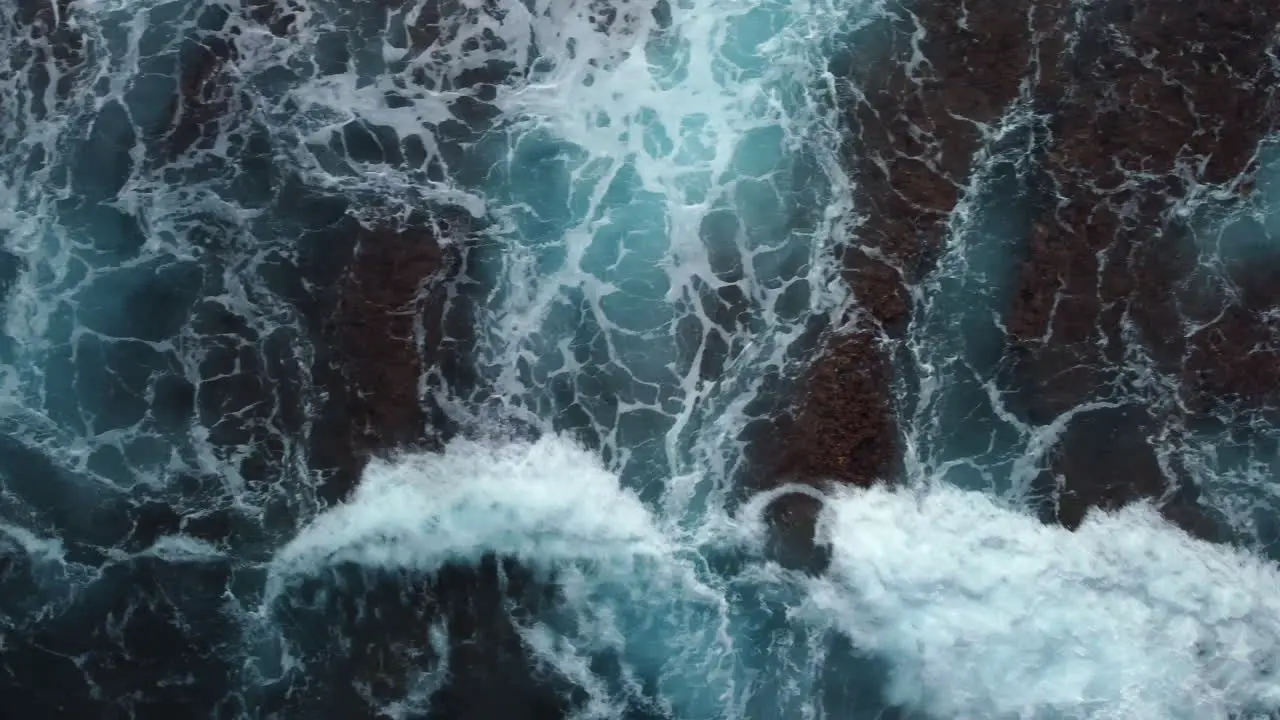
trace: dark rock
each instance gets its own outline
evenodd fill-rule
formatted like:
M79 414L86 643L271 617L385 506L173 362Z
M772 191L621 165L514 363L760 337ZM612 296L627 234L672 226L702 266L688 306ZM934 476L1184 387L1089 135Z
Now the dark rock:
M426 284L444 269L444 256L437 239L425 232L400 232L381 228L365 232L360 239L353 263L344 281L337 319L339 346L346 359L345 365L358 394L376 396L379 402L364 407L355 424L365 443L378 443L377 439L421 435L423 419L418 408L417 384L423 370L423 358L416 339L416 326Z
M181 54L177 94L173 101L170 126L167 130L166 159L172 159L203 143L212 142L218 135L219 125L232 110L237 99L234 64L240 57L236 43L241 29L225 24L226 16L223 12L201 35L188 42ZM264 27L276 37L287 37L295 32L298 15L306 9L301 0L242 0L242 11L245 18Z
M803 393L793 411L780 420L776 437L780 438L773 475L774 482L792 480L806 482L836 481L865 487L888 478L898 462L899 448L896 423L889 409L891 377L887 359L878 346L877 336L872 331L860 331L845 335L834 336L802 381Z
M1194 232L1173 210L1206 183L1249 192L1258 142L1280 126L1274 48L1280 8L1237 0L1219 3L1108 2L1081 7L1063 0L1019 0L987 7L935 1L894 8L850 44L853 50L831 65L833 73L847 80L847 164L858 180L857 199L867 219L842 260L859 314L845 320L854 332L834 334L802 380L795 405L779 424L768 485L798 476L864 485L892 476L899 461L889 385L893 380L888 351L910 322L910 287L929 272L939 252L951 215L990 126L1019 98L1044 121L1039 187L1047 201L1034 224L1006 322L1020 410L1034 424L1045 424L1085 402L1128 398L1145 371L1181 379L1183 403L1169 396L1159 408L1083 414L1070 423L1052 454L1042 489L1059 500L1049 515L1070 527L1078 524L1088 506L1115 507L1140 498L1161 498L1166 515L1185 528L1209 535L1189 484L1157 461L1152 438L1171 438L1184 407L1200 413L1228 399L1254 407L1280 401L1280 339L1268 321L1280 298L1269 283L1233 272L1230 291L1207 295Z
M1115 509L1141 498L1159 497L1165 489L1165 479L1148 436L1154 423L1151 417L1141 408L1130 406L1118 408L1108 408L1081 413L1070 421L1057 445L1053 472L1064 480L1055 503L1047 508L1055 521L1071 529L1079 526L1089 508Z
M430 696L430 709L413 717L482 720L501 717L562 718L581 700L582 693L530 661L516 623L556 602L556 590L513 561L487 554L476 566L446 565L430 578L376 571L354 565L337 565L325 577L308 579L282 596L278 610L291 641L290 654L300 661L269 694L265 705L270 713L285 716L373 717L371 704L388 705L401 699L417 673L447 667L450 679ZM447 649L431 641L434 629L443 629L449 645ZM334 636L344 638L344 648L335 652ZM490 690L501 685L501 694Z
M978 8L946 2L928 2L911 10L892 10L890 18L852 42L862 49L831 69L840 77L849 78L851 103L846 113L851 134L844 154L859 180L859 202L868 217L851 252L866 258L847 258L850 284L864 307L882 307L874 294L879 284L860 280L880 264L888 264L908 283L918 280L936 258L949 216L968 177L974 152L980 147L983 126L996 121L1018 93L1021 80L1037 60L1038 50L1029 20L1030 0ZM927 62L912 64L918 34L926 38L919 48ZM902 311L891 302L888 316L876 316L882 322L894 321Z
M199 143L212 141L218 135L218 122L229 109L235 92L232 83L232 66L238 55L233 38L217 34L210 34L192 42L185 48L182 56L178 94L174 101L172 118L167 145L170 158L181 155Z
M224 651L237 640L237 628L223 601L231 569L223 562L170 563L144 557L109 564L86 585L77 591L68 607L45 609L45 621L29 633L12 633L0 658L0 691L6 698L5 712L15 717L167 717L188 715L194 707L213 708L219 703L236 670Z
M1263 38L1275 36L1280 8L1232 0L1213 3L1113 2L1079 10L1059 20L1060 34L1077 42L1041 68L1034 91L1039 104L1055 110L1043 170L1058 201L1036 223L1007 325L1022 364L1020 379L1030 420L1043 424L1086 401L1119 396L1139 374L1153 370L1184 377L1201 406L1208 396L1267 384L1268 376L1280 378L1267 354L1250 352L1261 344L1259 317L1243 307L1213 307L1196 291L1197 251L1192 234L1171 212L1202 183L1246 186L1257 144L1278 125L1275 103L1277 71ZM1176 496L1177 482L1155 468L1146 436L1159 432L1151 423L1180 423L1176 398L1164 398L1165 407L1127 428L1114 428L1099 450L1098 440L1080 440L1075 420L1056 451L1053 471L1064 491L1058 517L1071 526L1087 506L1111 507L1137 498ZM1184 324L1218 317L1187 342ZM1134 358L1144 356L1151 367L1134 365ZM1113 468L1140 463L1117 475Z
M783 567L818 575L826 571L830 562L830 548L816 544L817 521L823 507L822 500L803 493L791 492L774 499L765 509L765 519L771 533L766 553Z
M1193 413L1200 415L1222 409L1265 410L1270 416L1280 412L1280 306L1280 264L1271 258L1269 262L1244 265L1233 269L1230 276L1235 286L1230 299L1215 318L1190 335L1181 377L1184 402Z
M431 720L484 720L502 717L523 717L535 720L564 718L584 699L585 693L530 657L509 609L513 599L519 602L516 618L522 621L554 603L557 590L512 561L486 556L477 568L446 568L434 583L437 600L447 607L448 630L452 639L449 666L453 672L453 680L432 698ZM502 693L490 692L496 685L504 688Z
M336 498L347 494L369 455L397 448L436 449L441 439L440 429L430 422L420 391L426 371L441 359L446 282L458 268L456 254L427 227L401 229L390 225L360 230L350 265L340 281L335 313L326 330L326 344L332 348L333 373L322 380L330 402L329 413L331 420L315 439L323 463L337 470L336 485L327 493Z
M996 121L1017 94L1023 77L1036 64L1040 47L1032 27L1031 0L1019 0L1011 4L964 6L949 2L928 2L910 12L900 8L850 42L856 51L831 63L833 73L848 80L846 117L850 135L843 153L859 182L857 201L868 219L843 257L846 277L862 314L852 319L853 332L834 334L800 383L798 402L782 423L775 479L798 477L864 485L890 478L898 469L900 451L891 402L892 374L887 349L891 338L901 335L910 319L909 286L928 272L937 256L949 216L967 180L973 157L982 142L981 126ZM926 38L921 50L928 63L910 64L920 31Z

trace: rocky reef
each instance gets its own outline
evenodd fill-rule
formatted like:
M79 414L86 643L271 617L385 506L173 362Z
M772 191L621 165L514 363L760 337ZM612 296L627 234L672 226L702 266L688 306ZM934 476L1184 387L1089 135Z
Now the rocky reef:
M847 137L843 151L846 166L857 182L856 203L866 219L842 254L843 276L854 297L854 308L833 331L798 383L796 399L776 424L777 459L764 474L771 481L817 483L834 482L863 486L894 479L901 471L901 436L894 405L894 352L912 319L910 288L930 271L945 240L948 220L967 182L973 159L988 129L1018 95L1022 80L1040 53L1028 0L1019 0L1015 6L969 8L949 2L927 2L917 7L895 6L881 19L849 40L850 51L833 59L830 71L840 79ZM776 526L794 528L780 536L783 557L797 557L812 537L818 502L806 495L786 495L772 506L769 520Z
M1142 389L1163 376L1184 384L1203 406L1211 395L1246 395L1262 401L1257 381L1269 365L1265 353L1245 363L1259 369L1232 374L1211 370L1203 346L1213 342L1217 361L1247 357L1265 328L1256 323L1264 298L1249 297L1254 314L1212 286L1233 281L1204 268L1195 228L1182 209L1216 191L1224 202L1238 201L1251 187L1259 144L1280 122L1275 96L1280 79L1268 46L1280 22L1280 9L1245 2L1195 3L1126 2L1062 13L1056 33L1073 41L1036 76L1036 101L1050 117L1043 168L1055 200L1037 219L1008 320L1011 347L1019 356L1027 414L1040 424L1093 400L1120 406L1105 418L1073 417L1055 453L1049 473L1058 504L1048 512L1069 528L1079 524L1088 506L1115 507L1142 497L1163 498L1166 515L1187 529L1206 532L1196 517L1192 480L1159 465L1151 438L1173 435L1194 411L1176 394Z
M170 158L181 155L202 141L211 142L218 134L217 123L229 112L234 92L229 74L237 55L234 39L224 35L211 33L188 44L181 60L181 73L178 93L173 102L171 123L167 135L167 150Z
M412 228L399 228L389 225L359 229L350 259L339 280L332 316L322 329L328 366L318 368L327 399L320 431L312 451L318 465L335 473L324 495L334 500L346 496L370 455L409 448L432 449L440 447L442 420L430 422L423 392L425 374L438 361L443 337L443 310L448 285L459 265L457 246L451 238L440 238L428 225Z
M945 238L949 216L967 181L972 158L983 140L984 127L995 121L1014 97L1035 54L1024 1L1016 8L971 9L961 24L961 6L931 2L910 12L903 7L850 41L855 51L833 62L832 72L847 81L843 95L848 135L843 155L858 184L857 201L867 219L843 254L844 276L855 298L855 308L812 365L801 384L801 395L783 445L795 450L783 454L777 473L798 478L827 479L864 486L893 475L899 458L897 427L893 412L890 349L911 319L909 288L929 271ZM916 52L923 52L927 65L913 59ZM921 48L914 41L919 35L927 39Z
M853 52L833 63L832 72L845 80L846 158L865 219L842 258L854 308L801 377L794 405L781 429L781 452L771 474L775 481L836 482L862 486L899 477L902 448L894 388L906 382L893 358L910 323L916 291L942 251L957 202L962 199L979 153L992 142L994 125L1015 108L1035 125L1037 206L1008 308L1002 308L1006 359L1014 370L1001 380L1017 415L1034 426L1062 426L1039 481L1046 519L1075 528L1089 507L1115 507L1142 498L1159 499L1167 517L1189 531L1212 536L1190 480L1155 450L1154 437L1171 438L1214 408L1275 406L1280 369L1274 324L1266 320L1280 298L1270 290L1271 266L1204 263L1202 243L1184 208L1213 196L1218 204L1244 202L1252 189L1259 145L1280 123L1274 55L1280 9L1247 2L1107 2L1082 5L1056 0L1024 0L987 6L926 0L895 8L852 41Z

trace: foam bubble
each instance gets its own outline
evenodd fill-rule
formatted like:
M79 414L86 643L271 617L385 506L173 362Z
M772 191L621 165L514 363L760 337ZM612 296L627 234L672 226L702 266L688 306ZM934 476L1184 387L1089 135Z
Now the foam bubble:
M1166 524L1149 506L1136 505L1111 514L1093 513L1075 533L1047 526L980 493L941 486L919 493L876 489L839 494L823 517L823 537L833 545L831 576L813 583L812 608L832 615L835 626L862 648L884 656L894 667L887 699L944 717L1220 718L1275 710L1280 701L1280 568L1250 553L1199 541Z

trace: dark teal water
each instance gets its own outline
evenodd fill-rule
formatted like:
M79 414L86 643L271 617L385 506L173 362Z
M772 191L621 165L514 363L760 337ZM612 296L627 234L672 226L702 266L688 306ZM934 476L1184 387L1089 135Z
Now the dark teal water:
M1276 708L1276 566L1261 558L1273 536L1274 429L1264 419L1229 417L1180 449L1239 538L1234 547L1195 544L1138 510L1067 534L1032 518L1029 485L1054 430L1023 424L1006 404L1000 320L1037 196L1033 166L1039 129L1011 109L1009 131L982 155L937 271L917 289L916 323L896 354L910 493L829 497L822 530L833 564L821 578L786 570L766 557L761 497L744 505L733 487L745 467L742 430L775 404L817 339L849 302L830 258L856 234L855 185L838 158L843 127L827 62L880 7L867 1L517 2L395 4L316 2L292 15L191 0L101 1L64 7L0 0L0 189L0 705L0 717L563 718L1244 717ZM331 477L333 346L325 334L360 224L429 223L456 229L461 268L445 310L464 354L422 380L419 394L465 434L441 452L374 463L349 499ZM1270 179L1259 206L1206 219L1224 238L1206 254L1268 256L1243 223L1275 230Z

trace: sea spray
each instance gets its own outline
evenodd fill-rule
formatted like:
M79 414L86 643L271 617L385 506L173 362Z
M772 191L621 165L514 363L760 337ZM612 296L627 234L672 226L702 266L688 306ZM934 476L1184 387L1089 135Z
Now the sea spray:
M515 597L508 609L530 656L586 693L580 716L608 718L630 709L677 717L755 716L771 707L806 707L810 673L823 654L812 631L787 622L787 606L799 604L795 575L766 563L733 558L760 546L758 517L695 536L666 533L635 493L620 487L618 477L602 468L597 456L560 437L546 436L532 443L454 441L440 454L408 455L371 464L353 498L317 518L272 559L264 610L269 614L293 606L291 596L336 571L427 578L453 567L479 567L491 556L513 561L535 582L553 585L555 602L539 607ZM345 581L328 592L343 593L368 584Z
M606 571L627 574L638 562L671 554L672 545L654 526L650 513L631 492L618 488L616 477L604 469L595 455L549 436L530 444L494 445L455 439L442 454L405 455L393 461L374 460L350 500L323 514L275 555L271 574L278 584L288 577L328 563L351 561L367 566L432 572L448 562L475 563L482 554L495 553L535 564L583 561L601 563ZM266 595L268 603L279 591L278 585Z
M887 696L892 703L923 710L932 717L1043 718L1223 718L1275 711L1280 705L1280 567L1250 553L1197 540L1169 525L1147 504L1134 505L1113 513L1093 512L1076 532L1049 526L984 494L940 484L914 491L881 488L836 493L820 526L833 551L831 575L813 582L809 612L848 634L857 647L885 658L892 668Z

